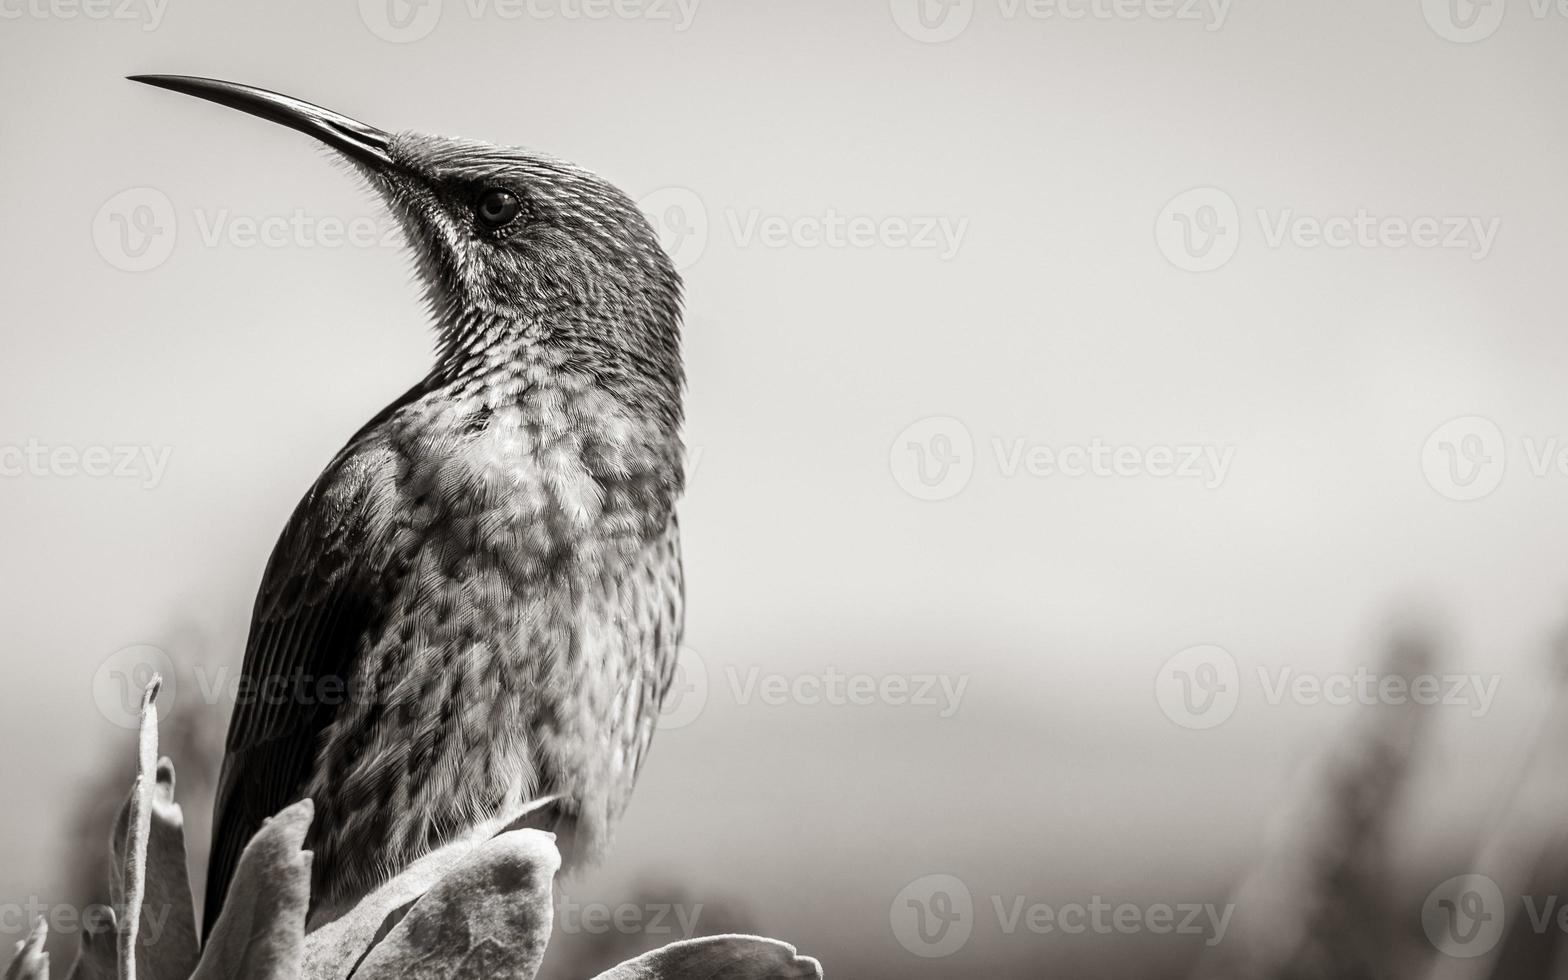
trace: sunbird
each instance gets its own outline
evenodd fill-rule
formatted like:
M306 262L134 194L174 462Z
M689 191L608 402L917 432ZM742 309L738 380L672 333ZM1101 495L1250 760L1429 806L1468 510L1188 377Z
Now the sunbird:
M313 799L313 907L351 903L425 853L487 819L546 799L537 821L556 831L569 866L600 855L633 787L675 673L686 610L676 503L684 488L682 281L653 228L630 197L592 172L530 150L414 133L391 134L306 102L246 85L189 76L138 75L133 80L205 99L309 133L351 161L402 226L436 331L434 367L348 440L293 512L266 566L249 631L240 690L288 694L235 699L216 801L203 931L212 929L243 848L264 821L294 800Z

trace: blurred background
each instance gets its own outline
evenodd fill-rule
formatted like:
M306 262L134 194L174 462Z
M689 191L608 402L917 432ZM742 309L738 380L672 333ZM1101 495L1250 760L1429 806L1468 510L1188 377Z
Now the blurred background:
M0 266L7 276L0 346L0 622L5 623L0 939L19 939L34 915L50 916L61 957L75 942L58 919L101 897L103 841L132 771L134 692L153 668L174 678L160 702L193 837L202 838L251 603L269 550L298 498L348 435L425 371L432 342L395 231L366 191L309 139L231 111L122 81L135 72L205 74L294 94L378 125L535 146L602 172L644 203L688 280L690 490L682 506L690 608L680 684L608 862L567 886L550 975L568 978L687 934L755 930L793 942L839 977L1549 976L1563 965L1562 630L1568 615L1568 349L1561 290L1568 254L1567 15L1533 0L1294 4L1253 0L796 0L292 0L248 7L163 0L0 0Z

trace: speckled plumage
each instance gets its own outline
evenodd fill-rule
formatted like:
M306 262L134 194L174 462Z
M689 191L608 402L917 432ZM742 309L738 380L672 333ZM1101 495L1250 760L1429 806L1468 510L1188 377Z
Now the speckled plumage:
M220 786L207 904L209 929L243 845L265 818L301 796L314 798L315 901L331 905L357 897L427 850L513 802L558 795L552 815L577 859L598 853L629 796L673 673L685 609L675 501L682 488L680 282L647 222L624 194L588 172L528 151L408 134L390 140L391 168L361 167L405 227L440 337L432 373L365 426L336 457L293 514L272 556L257 599L244 667L247 681L291 677L310 697L236 704ZM475 198L499 186L522 200L522 215L503 234L475 217Z

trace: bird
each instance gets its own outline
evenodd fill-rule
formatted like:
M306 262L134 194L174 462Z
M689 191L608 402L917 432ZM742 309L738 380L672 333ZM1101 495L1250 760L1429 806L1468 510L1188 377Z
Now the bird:
M288 694L235 698L216 797L203 932L216 922L245 845L265 820L295 800L312 800L312 914L352 904L417 858L496 816L542 800L537 822L556 832L568 869L600 858L628 801L673 681L686 614L677 504L684 488L682 319L683 283L655 230L628 194L586 169L529 149L406 132L392 134L302 100L243 84L182 75L134 75L131 80L218 103L312 135L342 156L367 181L402 227L436 336L431 371L351 436L299 502L273 549L255 600L238 691Z

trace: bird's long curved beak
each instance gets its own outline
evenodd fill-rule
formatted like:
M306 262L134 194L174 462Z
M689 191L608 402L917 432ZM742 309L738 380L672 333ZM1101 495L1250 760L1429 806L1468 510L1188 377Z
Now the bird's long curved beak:
M378 169L388 168L394 163L388 151L391 138L386 132L313 104L266 90L236 83L198 77L174 75L132 75L127 79L209 100L289 127L316 137L356 161Z

